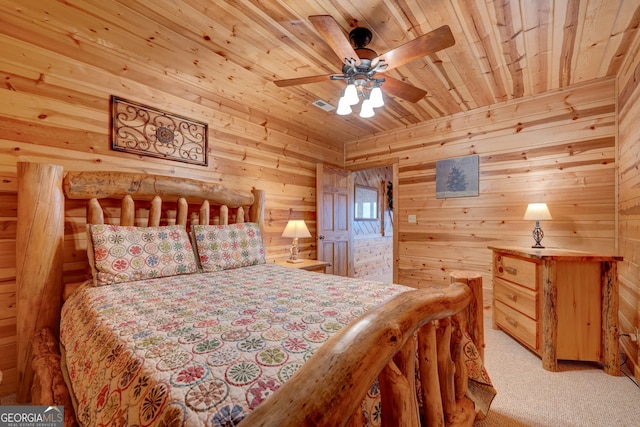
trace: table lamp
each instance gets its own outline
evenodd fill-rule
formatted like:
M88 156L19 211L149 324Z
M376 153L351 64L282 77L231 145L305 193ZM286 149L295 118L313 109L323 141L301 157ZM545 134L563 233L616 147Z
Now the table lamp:
M282 234L282 237L294 238L290 250L290 258L286 261L292 263L296 263L303 262L303 259L298 259L298 238L306 238L311 237L311 235L304 221L305 220L289 220L289 221Z
M552 218L549 210L546 203L530 203L528 205L523 220L535 220L536 222L535 228L533 230L532 235L536 243L532 248L545 248L540 243L544 235L539 223L540 220L551 220Z

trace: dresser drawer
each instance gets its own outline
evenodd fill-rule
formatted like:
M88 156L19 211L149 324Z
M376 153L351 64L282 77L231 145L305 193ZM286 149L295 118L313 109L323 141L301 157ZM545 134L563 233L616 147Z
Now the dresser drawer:
M499 301L495 300L493 309L496 324L521 342L537 352L539 351L538 340L538 322L513 309Z
M530 289L521 286L515 285L502 279L496 277L494 281L494 298L535 320L538 320L537 309L537 305L538 301L536 292Z
M537 263L501 254L496 254L495 258L494 271L495 276L509 280L531 289L536 290L537 288Z

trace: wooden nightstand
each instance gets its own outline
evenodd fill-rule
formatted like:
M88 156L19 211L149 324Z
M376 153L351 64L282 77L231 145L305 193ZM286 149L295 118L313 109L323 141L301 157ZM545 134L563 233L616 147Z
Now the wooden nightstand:
M316 271L324 273L326 272L326 267L329 266L329 262L309 259L303 259L302 262L296 263L290 263L285 260L281 261L276 261L275 264L286 267L290 268L301 269L309 271Z

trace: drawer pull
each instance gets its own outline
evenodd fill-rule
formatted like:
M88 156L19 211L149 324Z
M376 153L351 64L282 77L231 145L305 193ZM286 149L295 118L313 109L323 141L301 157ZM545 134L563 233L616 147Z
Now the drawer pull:
M508 266L503 269L508 273L512 275L517 275L517 269L511 266Z
M508 299L513 300L511 301L517 302L517 295L513 294L514 293L510 293L506 295Z
M508 323L515 327L519 326L518 325L517 321L512 318L507 316L505 319Z

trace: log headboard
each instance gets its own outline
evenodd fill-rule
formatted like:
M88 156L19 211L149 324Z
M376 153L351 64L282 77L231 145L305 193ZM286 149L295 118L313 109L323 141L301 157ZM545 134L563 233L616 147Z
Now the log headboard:
M87 223L105 223L99 199L123 198L118 216L112 220L121 225L136 225L136 200L148 204L148 217L144 219L144 225L157 226L162 221L185 225L252 221L257 222L264 240L264 191L255 189L245 192L230 190L217 183L210 183L193 179L125 172L64 172L62 166L19 161L18 166L18 215L16 241L17 319L17 344L18 350L17 373L17 401L29 403L33 376L32 366L32 337L45 327L58 334L64 284L63 277L65 230L65 200L70 199L87 200ZM162 208L163 199L176 207L169 212ZM169 218L162 218L162 212L169 213ZM214 218L211 213L213 209L216 214ZM193 210L193 204L200 205Z

